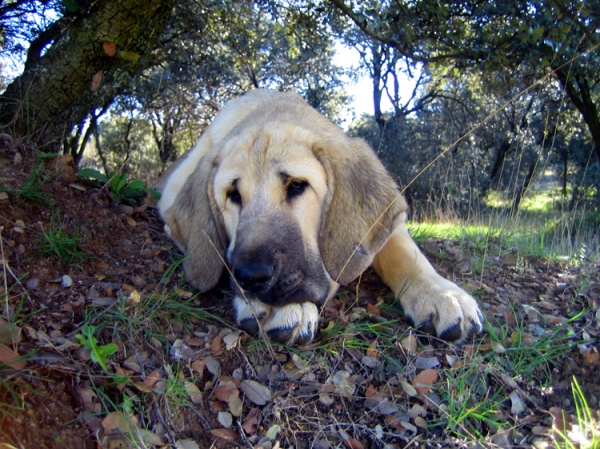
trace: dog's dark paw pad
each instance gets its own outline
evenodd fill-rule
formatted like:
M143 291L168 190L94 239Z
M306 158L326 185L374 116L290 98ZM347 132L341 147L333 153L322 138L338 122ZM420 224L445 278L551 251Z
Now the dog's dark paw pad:
M239 326L239 327L247 333L251 335L255 335L259 333L259 325L257 321L254 317L249 317L251 318L246 318L240 321Z
M472 320L471 319L467 337L468 339L473 337L479 334L483 331L481 324Z
M461 339L462 334L461 325L462 319L459 319L456 323L443 331L438 337L442 339L448 341L456 341Z
M311 329L311 330L308 331L299 335L296 340L294 344L300 345L304 345L309 343L314 339L316 335L315 331Z
M287 328L277 328L267 331L267 333L272 340L278 343L287 344L293 336L293 332L294 328L290 328L286 327Z
M434 323L433 325L433 320L434 316L432 313L428 318L417 326L415 324L413 319L411 317L411 321L413 325L413 327L416 327L419 331L424 333L426 334L435 335L436 333L436 329Z

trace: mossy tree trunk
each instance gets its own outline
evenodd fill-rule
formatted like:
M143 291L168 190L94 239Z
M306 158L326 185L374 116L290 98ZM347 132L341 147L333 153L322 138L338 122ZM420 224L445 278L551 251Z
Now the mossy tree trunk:
M152 64L152 53L169 18L176 0L97 0L85 3L80 1L80 8L86 7L86 11L79 11L75 18L65 23L63 29L53 34L44 45L31 45L23 73L12 82L0 97L0 126L19 136L25 136L46 146L46 151L59 149L63 140L77 124L81 124L96 108L106 108L132 79ZM109 52L105 51L103 43L114 43L116 53L110 57L112 44L108 44Z

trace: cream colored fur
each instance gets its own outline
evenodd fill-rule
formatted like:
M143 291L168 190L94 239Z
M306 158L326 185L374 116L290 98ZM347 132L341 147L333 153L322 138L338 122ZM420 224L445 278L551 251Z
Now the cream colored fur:
M245 269L255 263L253 257L267 260L274 273L251 292L234 279L236 321L244 328L289 344L309 342L315 336L318 322L318 306L332 297L339 285L349 282L371 264L399 298L406 314L415 325L449 340L462 341L482 329L482 316L474 299L455 284L441 277L421 253L405 228L407 206L391 178L364 141L348 137L294 93L253 91L227 104L192 149L157 184L162 192L159 208L167 233L188 257L184 263L187 280L201 290L210 289L217 283L225 260L233 269ZM300 182L306 186L297 196L288 193Z

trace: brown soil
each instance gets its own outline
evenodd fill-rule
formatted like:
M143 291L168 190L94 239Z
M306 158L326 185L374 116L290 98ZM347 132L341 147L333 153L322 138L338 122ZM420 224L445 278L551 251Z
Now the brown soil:
M199 447L255 447L273 424L281 425L277 439L283 447L353 447L405 447L414 434L366 408L370 385L380 393L394 376L414 377L413 358L405 354L395 368L381 372L364 368L361 359L375 337L366 331L354 336L365 345L341 344L305 371L292 351L275 346L274 352L244 334L236 350L218 348L223 329L232 326L226 283L209 294L190 299L193 306L205 308L225 322L192 320L191 325L161 309L164 315L148 325L153 337L128 334L105 322L117 310L119 301L156 301L152 293L164 286L186 290L180 270L165 278L166 271L180 256L163 234L162 224L151 202L137 208L119 206L104 188L78 180L68 162L49 159L38 176L47 181L41 188L45 202L20 198L14 193L28 181L35 163L33 154L20 149L21 160L13 164L16 151L0 150L0 181L9 192L7 199L0 199L0 220L3 264L2 315L19 325L22 334L10 341L3 335L6 346L28 357L25 367L0 364L0 425L0 441L18 448L68 448L123 447L123 438L107 431L103 419L123 402L124 394L137 400L145 394L145 412L138 412L139 427L149 430L171 444L180 439L194 440ZM576 320L570 323L572 350L550 368L553 380L542 388L526 378L514 379L523 395L530 398L521 424L516 425L510 444L530 447L534 425L552 426L549 411L553 406L574 413L570 382L575 375L591 408L597 410L600 397L598 338L600 334L598 304L600 296L599 267L590 262L579 266L527 259L509 251L501 258L488 258L482 277L472 273L477 256L463 254L454 242L427 241L423 249L445 276L456 278L484 304L486 317L500 328L524 320L531 324L531 339L584 311ZM234 422L230 434L219 435L218 410L227 410L227 399L215 400L216 378L206 370L200 375L187 362L216 359L222 375L219 386L235 377L236 370L272 389L274 400L262 409L262 418L255 435L240 439L240 430ZM368 272L361 280L342 292L326 312L323 328L350 322L353 308L366 308L377 323L379 300L390 295L375 276ZM139 384L153 372L178 363L204 394L195 406L176 406ZM75 336L90 317L104 325L98 334L99 344L116 343L119 351L110 357L110 372L126 372L132 379L125 387L116 385L78 346ZM59 229L79 233L81 259L76 258L63 265L55 255L39 255L44 234ZM459 447L468 444L436 427L418 430L417 438L424 447ZM474 348L468 345L461 350L435 341L420 340L428 357L436 357L448 366L446 354L468 358ZM353 396L334 395L329 377L343 369L360 381ZM83 399L90 387L99 387L108 394L100 408ZM399 339L409 335L409 324L402 317L396 323ZM240 424L248 422L250 411L257 406L246 398ZM173 348L193 349L193 355L174 359ZM303 348L305 354L328 343L321 335L314 346ZM541 314L556 317L555 324L535 318ZM375 437L377 425L383 425L383 438ZM331 405L321 395L332 394L335 400ZM408 397L406 407L422 402ZM178 290L183 302L188 292Z

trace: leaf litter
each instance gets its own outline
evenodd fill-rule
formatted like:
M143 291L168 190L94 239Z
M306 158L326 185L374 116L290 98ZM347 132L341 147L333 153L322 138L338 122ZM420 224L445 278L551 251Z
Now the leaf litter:
M464 445L475 436L481 444L537 447L579 427L570 387L573 376L577 376L593 414L597 412L600 389L598 385L600 323L598 265L576 266L532 259L526 268L520 267L516 255L503 256L493 268L478 276L457 272L452 250L438 268L443 275L470 284L486 315L489 333L459 348L424 337L411 329L378 279L369 271L325 306L319 338L308 347L293 349L275 345L267 351L264 343L235 329L226 292L217 291L199 296L181 280L181 271L163 277L179 256L163 234L162 224L152 207L126 211L114 205L105 192L92 186L77 190L57 180L44 185L67 225L80 227L86 251L95 256L72 266L63 266L51 257L36 257L34 225L28 217L36 217L48 231L53 215L41 206L2 196L2 265L7 287L0 326L0 363L12 369L9 386L28 400L27 422L14 418L26 409L18 407L2 419L12 425L10 435L3 430L0 438L16 446L35 436L39 448L55 447L55 440L45 435L59 435L67 447L95 447L95 438L107 447L136 441L149 447L236 447L240 445L258 447L402 447L417 436L426 448L445 444ZM108 375L74 337L91 318L100 347L114 343L118 351L106 357ZM535 344L550 335L549 349L565 343L567 352L542 363L511 358L514 353L539 350ZM187 317L173 306L187 302L194 310L209 308L214 318ZM453 242L427 241L423 247L435 264L440 245L447 249ZM178 301L153 309L161 291L173 292ZM5 383L0 398L14 405ZM491 396L490 411L480 408ZM50 415L63 424L46 424ZM458 420L460 410L474 413ZM53 388L36 379L52 379ZM516 419L520 424L503 433Z

